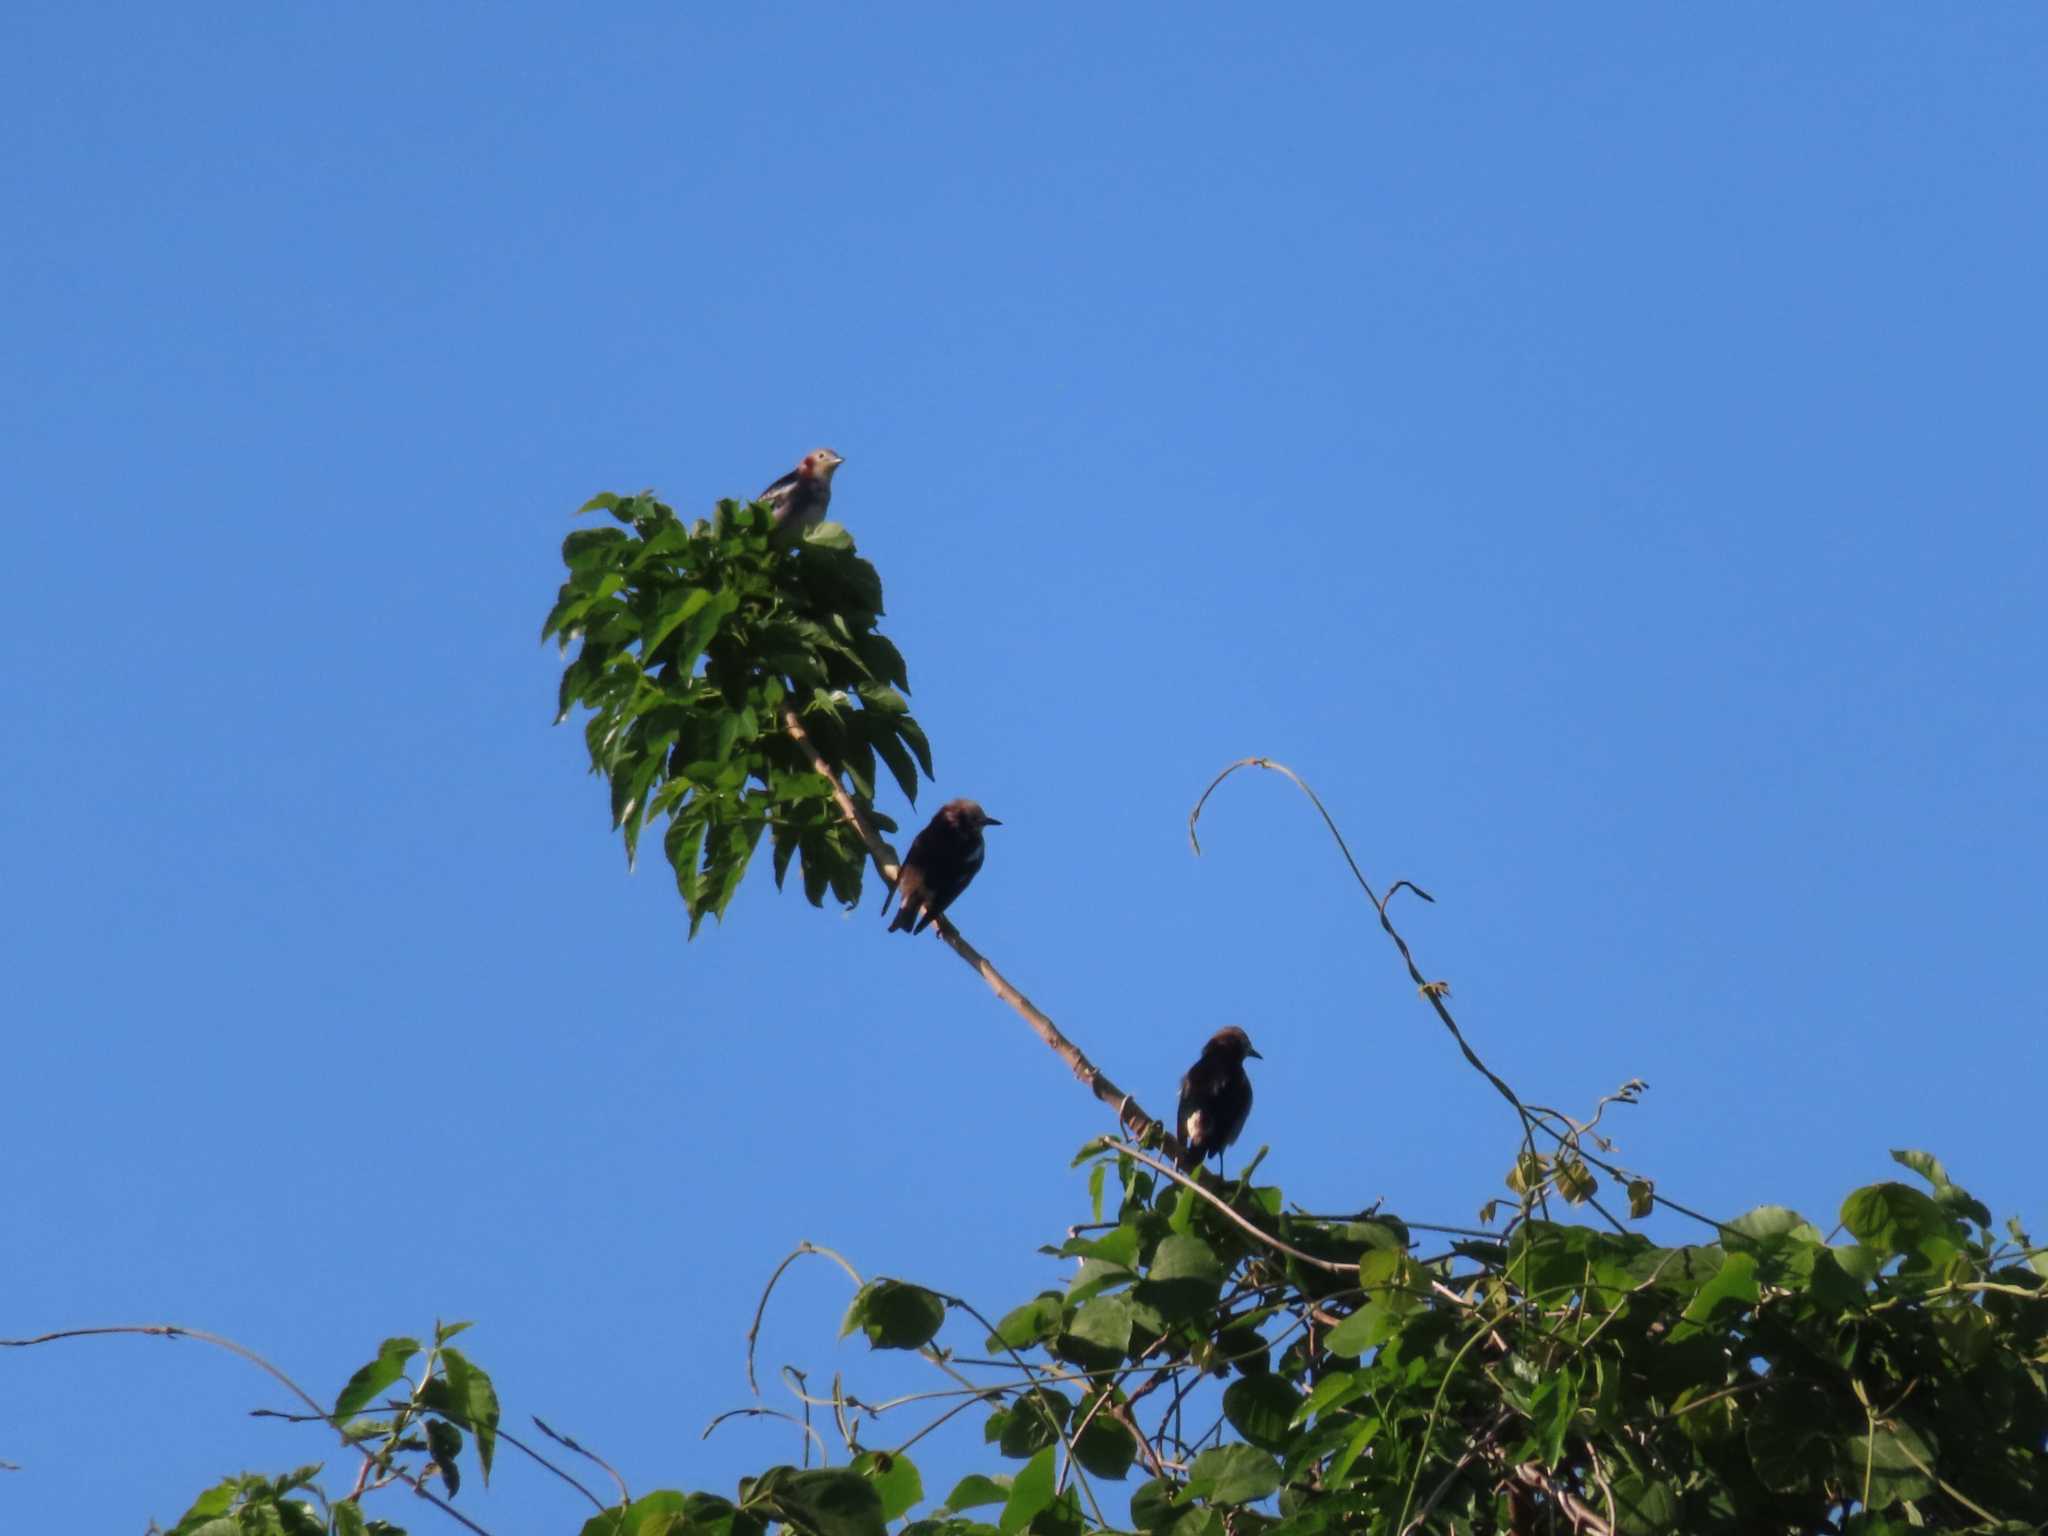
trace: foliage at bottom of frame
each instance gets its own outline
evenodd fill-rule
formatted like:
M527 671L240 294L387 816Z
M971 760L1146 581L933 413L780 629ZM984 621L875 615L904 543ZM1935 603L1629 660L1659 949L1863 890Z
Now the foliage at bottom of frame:
M898 1279L862 1284L845 1319L876 1348L919 1351L948 1373L924 1408L979 1404L988 1452L1014 1470L966 1477L933 1506L905 1446L923 1433L850 1396L834 1400L847 1465L769 1468L727 1496L663 1491L620 1502L585 1521L581 1536L760 1536L777 1527L817 1536L1065 1536L1133 1526L1145 1536L1316 1536L1316 1532L1774 1532L1882 1536L1913 1531L2038 1532L2048 1520L2048 1259L2015 1223L1994 1233L1989 1212L1926 1153L1894 1153L1920 1183L1878 1182L1849 1194L1833 1237L1785 1207L1761 1206L1694 1243L1663 1247L1634 1231L1542 1219L1532 1190L1503 1232L1448 1235L1433 1250L1392 1215L1320 1216L1291 1211L1278 1188L1202 1175L1201 1192L1161 1178L1127 1148L1090 1144L1091 1219L1046 1253L1075 1263L1069 1276L990 1323L961 1301ZM405 1472L407 1455L457 1489L445 1434L497 1419L487 1377L464 1359L455 1386L417 1390L376 1426L384 1483ZM295 1495L315 1468L273 1485L252 1479L211 1490L174 1534L397 1532L342 1500L322 1515ZM396 1380L402 1340L389 1341L335 1404L344 1425ZM1132 1486L1125 1518L1113 1518L1108 1483ZM450 1378L443 1337L424 1380Z

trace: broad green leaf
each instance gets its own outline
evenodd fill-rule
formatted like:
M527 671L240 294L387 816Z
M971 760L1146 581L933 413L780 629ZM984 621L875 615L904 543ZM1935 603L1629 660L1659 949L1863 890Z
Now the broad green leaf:
M1303 1398L1287 1381L1278 1375L1262 1374L1241 1377L1231 1383L1224 1393L1223 1408L1227 1420L1252 1444L1277 1452L1283 1452L1291 1438L1290 1429Z
M1136 1444L1127 1428L1105 1407L1093 1413L1077 1436L1074 1447L1076 1458L1091 1475L1119 1481L1126 1476L1136 1456Z
M684 1516L687 1505L685 1494L671 1490L661 1490L642 1496L623 1509L608 1509L585 1523L579 1536L640 1536L644 1528L658 1529L663 1516Z
M802 536L804 544L828 550L850 551L855 547L853 537L843 525L832 521L823 521L807 529Z
M375 1358L355 1372L337 1398L333 1413L334 1419L346 1421L402 1377L406 1365L422 1348L418 1341L404 1337L392 1337L382 1342Z
M1139 1294L1170 1318L1185 1318L1214 1304L1219 1293L1224 1270L1220 1260L1207 1243L1192 1234L1171 1233L1160 1242Z
M944 1322L945 1304L941 1298L924 1287L884 1278L868 1282L856 1295L847 1312L840 1333L841 1338L857 1329L864 1331L873 1349L918 1349L929 1343Z
M1880 1511L1899 1501L1923 1499L1935 1492L1935 1484L1929 1473L1936 1463L1936 1451L1930 1440L1911 1425L1896 1419L1878 1425L1874 1432L1850 1434L1842 1443L1842 1474L1847 1485L1860 1491L1867 1471L1869 1482L1869 1509Z
M1754 1305L1759 1297L1755 1257L1747 1252L1729 1252L1711 1279L1701 1286L1686 1309L1680 1322L1672 1329L1671 1338L1676 1342L1699 1332L1711 1322L1717 1308L1726 1303L1742 1306Z
M1330 1462L1323 1475L1326 1486L1342 1487L1353 1465L1379 1432L1383 1422L1377 1418L1370 1418L1363 1421L1351 1432L1342 1449Z
M1013 1459L1024 1459L1057 1442L1060 1430L1072 1419L1073 1402L1059 1392L1043 1388L1036 1388L1020 1395L1009 1410L999 1432L998 1443L1002 1454Z
M1915 1251L1931 1238L1947 1238L1952 1229L1950 1219L1930 1197L1901 1183L1885 1182L1858 1189L1842 1203L1841 1221L1860 1243L1884 1254L1900 1254Z
M1280 1487L1280 1469L1273 1457L1250 1445L1228 1445L1203 1452L1190 1468L1190 1483L1206 1485L1209 1501L1219 1504L1242 1504L1265 1498Z
M786 1474L774 1487L772 1501L777 1515L809 1536L883 1536L887 1529L880 1495L867 1477L850 1469L814 1469L802 1471L783 1469Z
M988 1340L986 1346L991 1352L1005 1347L1021 1350L1050 1339L1059 1331L1063 1318L1061 1299L1057 1294L1042 1294L1006 1314L996 1325L996 1331Z
M1894 1149L1891 1154L1894 1160L1921 1175L1933 1187L1936 1201L1944 1210L1987 1227L1991 1224L1991 1213L1981 1202L1953 1182L1940 1161L1931 1154L1922 1151Z
M702 587L677 587L664 594L643 634L643 660L651 662L662 643L681 625L701 612L713 599L713 591Z
M1295 1426L1353 1400L1370 1389L1370 1382L1364 1373L1339 1370L1326 1374L1308 1395L1297 1402L1290 1419L1290 1426Z
M477 1456L484 1480L488 1484L492 1467L500 1415L500 1403L490 1376L458 1350L446 1348L441 1356L451 1403L473 1434Z
M1081 1305L1059 1341L1059 1353L1087 1368L1104 1369L1120 1363L1129 1347L1133 1329L1133 1309L1131 1300L1126 1296L1100 1295Z
M1049 1445L1037 1453L1015 1477L1009 1496L998 1522L999 1530L1007 1536L1022 1530L1043 1510L1053 1502L1055 1448Z
M881 1500L883 1520L895 1521L924 1500L924 1495L920 1474L909 1458L899 1453L881 1452L865 1452L853 1461L853 1469L869 1479Z
M1763 1205L1750 1210L1727 1224L1728 1228L1748 1239L1755 1240L1797 1234L1805 1235L1808 1240L1818 1242L1823 1236L1794 1211L1779 1205Z
M1010 1488L1006 1482L1001 1482L979 1474L970 1474L960 1480L946 1498L944 1508L956 1512L1006 1502L1010 1494Z

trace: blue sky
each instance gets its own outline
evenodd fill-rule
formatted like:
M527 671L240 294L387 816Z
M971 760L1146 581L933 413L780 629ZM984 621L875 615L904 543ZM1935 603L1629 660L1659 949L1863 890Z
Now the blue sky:
M595 490L653 487L685 510L758 488L820 442L846 454L835 506L880 571L940 780L1002 818L962 928L1155 1111L1207 1033L1241 1022L1264 1050L1248 1141L1300 1201L1464 1222L1510 1162L1514 1127L1419 1002L1305 805L1277 778L1226 785L1190 857L1185 813L1226 761L1271 753L1318 785L1374 880L1411 877L1439 897L1402 922L1483 1054L1531 1098L1572 1109L1639 1075L1647 1102L1611 1117L1623 1158L1708 1211L1780 1201L1823 1220L1899 1146L1929 1147L1996 1210L2048 1224L2040 1167L2044 658L2048 16L2032 5L1526 9L1458 17L1366 7L1078 9L15 6L0 18L0 362L13 572L0 789L9 1213L0 1333L160 1319L234 1335L330 1396L381 1337L461 1316L507 1402L600 1447L636 1484L719 1487L796 1449L778 1426L700 1427L746 1399L741 1341L762 1280L800 1238L1003 1309L1060 1273L1033 1252L1084 1208L1067 1156L1107 1120L1039 1044L937 945L775 895L763 872L694 946L661 866L627 875L576 731L549 729L557 657L535 645L571 510ZM190 1347L126 1340L9 1354L0 1391L0 1526L167 1521L222 1472L338 1457L312 1432L242 1416L278 1395L243 1364ZM825 1267L795 1276L763 1333L763 1362L893 1381L835 1333L844 1288ZM574 1498L511 1459L473 1511L501 1533L573 1529Z

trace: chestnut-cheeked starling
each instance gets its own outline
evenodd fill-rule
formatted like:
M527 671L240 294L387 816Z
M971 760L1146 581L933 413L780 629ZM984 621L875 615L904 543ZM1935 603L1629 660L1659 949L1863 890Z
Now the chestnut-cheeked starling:
M756 500L771 507L775 527L793 526L800 532L823 521L831 498L833 473L845 461L830 448L820 448L806 455L793 470L768 486Z
M1261 1057L1242 1028L1231 1026L1219 1030L1206 1044L1199 1059L1182 1078L1176 1128L1184 1149L1178 1163L1183 1172L1191 1171L1205 1159L1219 1155L1237 1139L1248 1117L1254 1095L1243 1064L1247 1057Z
M894 894L902 903L888 931L908 930L917 934L953 903L972 881L982 865L984 854L983 826L1002 825L972 800L962 798L947 802L915 837L902 864ZM885 898L882 911L888 912L889 899Z

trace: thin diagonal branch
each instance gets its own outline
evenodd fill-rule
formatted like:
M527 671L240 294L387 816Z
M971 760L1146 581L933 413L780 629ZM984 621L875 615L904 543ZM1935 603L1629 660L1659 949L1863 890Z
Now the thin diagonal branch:
M1133 1098L1112 1082L1056 1024L965 939L947 918L940 914L932 923L945 943L982 977L991 990L1017 1013L1090 1091L1116 1113L1121 1127L1132 1139L1143 1141L1156 1123ZM784 702L781 717L786 732L808 756L814 769L827 779L842 816L860 836L883 879L895 887L901 863L806 732L794 705ZM1180 1150L1162 1125L1170 1152Z

